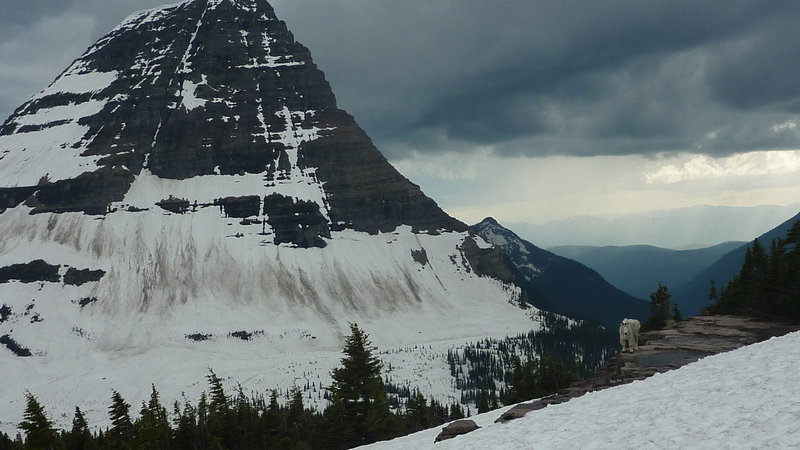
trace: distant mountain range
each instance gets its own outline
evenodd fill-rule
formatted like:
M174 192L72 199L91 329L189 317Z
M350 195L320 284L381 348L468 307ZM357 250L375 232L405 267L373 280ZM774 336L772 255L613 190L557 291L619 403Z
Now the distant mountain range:
M531 303L538 308L577 318L588 319L614 329L624 317L644 319L648 313L648 303L623 292L604 279L600 274L580 263L544 250L521 238L511 230L502 226L494 218L487 218L469 228L488 242L502 248L516 268L515 281L528 290Z
M729 241L750 241L762 233L796 214L800 208L798 204L779 206L766 205L753 207L700 206L611 217L581 216L541 224L521 223L506 223L524 238L543 248L569 245L616 246L645 244L672 249L682 249L703 248Z
M687 283L701 271L715 262L725 254L744 245L744 242L728 242L707 248L690 250L673 250L646 245L624 246L561 246L547 249L557 254L577 261L596 271L615 286L636 297L647 299L660 282L671 288Z

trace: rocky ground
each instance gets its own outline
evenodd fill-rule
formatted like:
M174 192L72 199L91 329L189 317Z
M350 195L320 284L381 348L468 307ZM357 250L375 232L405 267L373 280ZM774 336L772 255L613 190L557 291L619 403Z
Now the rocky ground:
M577 382L556 394L528 403L519 404L502 415L496 422L504 422L521 417L531 411L541 409L548 405L562 403L591 391L598 390L643 379L653 375L675 369L704 357L724 352L799 330L800 324L792 324L745 317L720 315L718 316L700 316L672 324L662 330L652 331L640 334L638 351L631 353L621 353L614 357L602 368L589 378Z

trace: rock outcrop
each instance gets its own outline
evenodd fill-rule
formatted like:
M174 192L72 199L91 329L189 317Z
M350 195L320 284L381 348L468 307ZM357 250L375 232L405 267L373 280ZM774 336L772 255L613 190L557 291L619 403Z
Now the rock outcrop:
M439 442L445 440L453 438L460 435L469 433L480 428L473 420L467 419L461 419L453 422L442 428L441 433L435 438L435 442Z

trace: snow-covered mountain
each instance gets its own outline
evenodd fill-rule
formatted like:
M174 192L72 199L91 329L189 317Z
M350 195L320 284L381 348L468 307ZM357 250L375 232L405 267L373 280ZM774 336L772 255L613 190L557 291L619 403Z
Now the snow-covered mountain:
M327 385L350 321L365 329L392 369L392 382L414 386L445 401L454 393L444 359L446 350L483 337L512 335L539 327L535 312L517 307L522 290L512 283L512 270L498 250L470 232L389 165L351 116L340 110L324 76L265 0L191 0L134 14L85 52L48 87L17 109L0 128L0 334L1 338L0 428L12 432L22 416L25 389L36 394L60 426L68 426L75 406L80 405L94 425L104 423L112 388L118 390L134 406L147 397L153 382L168 403L182 395L197 399L209 367L248 392L306 384ZM311 404L322 400L318 390L306 393Z
M486 413L473 418L481 428L468 434L434 444L434 440L441 428L431 429L393 440L374 444L363 448L384 449L550 449L595 448L599 449L626 448L713 448L718 449L763 448L800 448L800 435L797 431L797 419L800 414L800 334L795 333L706 358L673 371L656 375L645 380L590 393L562 404L552 405L505 424L493 423L502 411Z
M518 283L526 288L529 302L539 308L561 314L584 319L588 319L613 329L626 317L644 319L648 313L648 303L632 296L613 286L598 273L578 262L542 249L527 241L490 217L471 227L473 231L488 242L502 248L516 269Z

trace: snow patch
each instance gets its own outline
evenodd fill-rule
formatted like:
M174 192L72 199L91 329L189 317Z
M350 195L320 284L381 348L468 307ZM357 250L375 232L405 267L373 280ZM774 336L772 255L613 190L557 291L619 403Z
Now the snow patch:
M471 433L434 444L434 440L441 428L431 429L393 440L364 447L375 449L519 449L544 448L796 448L800 446L800 436L797 432L797 421L800 413L800 331L785 336L706 358L678 369L629 384L590 393L562 404L552 405L505 424L492 423L503 410L482 414L473 418L482 428Z

